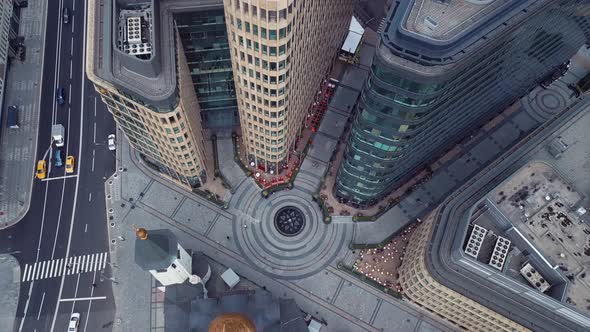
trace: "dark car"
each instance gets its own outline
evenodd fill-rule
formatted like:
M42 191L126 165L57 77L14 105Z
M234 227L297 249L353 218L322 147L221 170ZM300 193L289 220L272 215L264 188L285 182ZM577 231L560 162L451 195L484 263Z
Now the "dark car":
M11 105L13 106L9 106L8 111L7 122L7 126L8 128L12 128L14 129L19 128L19 120L18 107L15 105Z
M56 94L56 99L59 105L63 105L65 102L65 89L63 88L59 88Z
M70 12L69 8L65 7L63 9L63 22L64 24L68 24L70 19Z
M59 149L58 149L53 152L53 163L55 167L62 167L63 165L62 151Z

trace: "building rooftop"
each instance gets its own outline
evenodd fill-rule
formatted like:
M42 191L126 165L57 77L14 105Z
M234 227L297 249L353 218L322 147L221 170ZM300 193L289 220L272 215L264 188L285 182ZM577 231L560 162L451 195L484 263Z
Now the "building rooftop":
M412 31L426 37L438 40L448 40L478 24L489 14L496 9L511 1L509 0L416 0L410 10L410 12L404 26L408 31Z
M426 254L429 271L438 281L534 331L588 331L590 326L590 278L586 271L590 256L590 216L581 209L589 207L590 180L587 175L590 163L590 137L584 133L590 124L590 100L582 100L559 117L551 120L532 137L524 141L510 155L496 161L445 201L438 212L431 243ZM485 230L476 258L465 253L473 230L476 226ZM502 268L490 265L491 258L505 254ZM556 138L568 147L556 155L553 149ZM499 239L507 239L509 244L497 252Z
M419 70L424 74L430 71L440 71L443 66L457 64L459 59L470 56L486 47L490 47L489 41L497 37L498 33L509 26L507 22L517 23L531 12L546 6L549 0L428 0L413 0L394 3L384 21L382 32L382 48L388 49L391 54L386 59L391 62L410 69Z
M196 1L184 0L95 0L89 3L89 42L93 51L88 53L92 58L92 71L96 76L128 94L137 96L154 107L168 109L173 108L176 103L177 80L176 75L176 50L174 22L173 13L193 11L201 9L222 6L222 0L202 0Z

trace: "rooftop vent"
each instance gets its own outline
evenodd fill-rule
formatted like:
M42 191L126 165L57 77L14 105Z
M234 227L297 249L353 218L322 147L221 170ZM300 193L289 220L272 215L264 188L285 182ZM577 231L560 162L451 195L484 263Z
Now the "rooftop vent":
M433 31L438 27L438 22L434 20L431 16L426 16L424 20L424 25L425 23L426 27Z
M527 263L521 268L520 273L529 283L533 287L542 292L544 292L552 286L544 279L542 275L538 273L530 263Z
M134 9L125 9L120 11L118 23L118 48L126 54L135 56L142 59L149 59L151 55L152 51L151 34L152 36L152 15L149 7Z
M474 224L473 230L472 231L465 249L465 253L470 256L476 259L478 255L480 250L487 231L486 229L480 226Z
M130 44L140 44L142 40L141 18L139 17L128 17L127 20L127 42Z
M494 247L492 255L488 264L493 267L501 271L502 271L505 262L509 251L511 241L507 239L502 237L498 237Z

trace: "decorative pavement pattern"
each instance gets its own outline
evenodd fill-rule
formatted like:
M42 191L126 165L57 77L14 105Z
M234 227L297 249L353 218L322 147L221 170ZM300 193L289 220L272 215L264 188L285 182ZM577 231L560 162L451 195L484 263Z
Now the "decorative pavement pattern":
M237 242L238 247L243 254L244 258L266 275L276 278L293 280L307 277L317 273L330 264L350 241L351 224L324 224L321 212L309 194L295 188L291 190L274 193L267 199L261 199L260 189L250 180L241 185L231 199L229 212L235 215L233 226L233 234ZM287 237L279 232L274 225L273 221L278 211L287 207L294 207L303 212L307 224L298 235Z

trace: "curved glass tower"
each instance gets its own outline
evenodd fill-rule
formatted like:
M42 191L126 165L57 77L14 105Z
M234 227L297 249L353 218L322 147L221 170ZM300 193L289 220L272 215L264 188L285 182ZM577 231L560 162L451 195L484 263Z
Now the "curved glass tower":
M565 62L585 43L589 36L588 9L578 1L488 0L484 1L468 0L445 1L415 0L395 3L389 13L373 63L370 77L363 90L343 161L339 169L334 190L336 195L344 201L361 206L373 205L416 173L427 163L455 144L472 130L491 118L536 86L543 77Z

